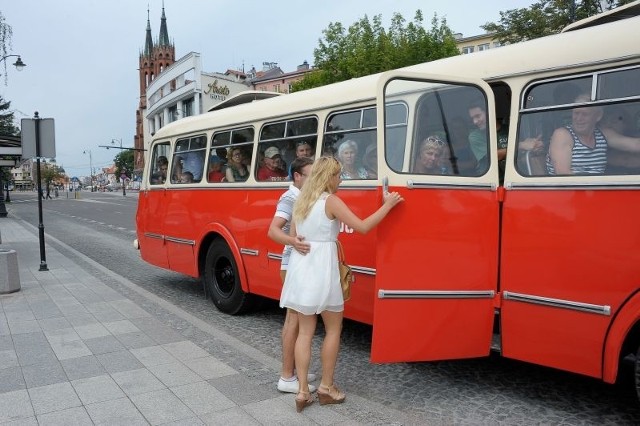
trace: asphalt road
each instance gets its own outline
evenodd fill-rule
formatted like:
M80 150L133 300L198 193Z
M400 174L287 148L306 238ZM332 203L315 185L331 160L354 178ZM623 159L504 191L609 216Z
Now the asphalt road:
M608 385L594 379L502 358L496 354L484 359L422 363L371 364L368 358L372 327L347 321L344 328L342 348L336 374L337 383L347 391L417 416L429 424L640 424L640 405L636 399L632 381L628 381L615 385ZM45 234L50 235L123 277L252 346L271 357L279 358L282 311L274 304L269 304L261 311L235 317L220 313L204 296L201 283L197 280L154 267L143 262L131 244L135 236L135 214L137 194L81 192L78 200L72 194L62 193L59 199L43 201ZM37 226L38 221L36 193L12 192L9 213ZM95 273L100 274L73 251L55 247ZM318 347L316 342L312 370L319 372ZM118 283L106 276L99 276L104 282L117 288Z

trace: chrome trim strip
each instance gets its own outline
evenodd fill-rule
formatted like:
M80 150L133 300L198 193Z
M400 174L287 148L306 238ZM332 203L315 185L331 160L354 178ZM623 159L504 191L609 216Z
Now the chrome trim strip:
M554 182L548 181L546 182L537 182L525 183L511 182L505 185L506 189L538 190L542 189L553 190L640 190L640 186L637 182L631 183L612 182L611 184L605 184L601 182L592 182L564 184L557 181Z
M495 191L498 185L494 183L470 183L468 184L454 183L417 182L412 180L407 180L407 188L412 189L470 189L468 188L477 189L483 189L488 190Z
M359 273L359 274L375 276L376 274L376 269L374 268L365 267L352 265L349 265L354 273Z
M172 237L166 236L165 239L166 241L173 242L179 244L183 244L188 245L195 246L195 241L186 239Z
M244 254L254 256L258 256L259 254L259 250L241 248L240 250L241 254Z
M269 252L267 254L268 259L276 260L281 261L282 261L282 256L281 254L277 254Z
M607 305L598 305L552 298L543 297L505 291L503 293L503 299L532 304L548 306L564 309L573 310L608 316L611 314L611 307Z
M149 238L156 239L164 240L164 236L160 234L153 233L147 232L146 233L145 231L144 236Z
M482 299L493 298L495 295L495 291L491 290L483 291L438 291L416 290L388 290L380 289L378 292L378 298L381 299Z

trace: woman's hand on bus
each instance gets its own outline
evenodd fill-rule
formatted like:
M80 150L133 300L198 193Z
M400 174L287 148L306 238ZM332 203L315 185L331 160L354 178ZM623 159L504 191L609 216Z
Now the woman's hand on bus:
M304 255L308 254L310 251L310 245L308 242L304 241L304 237L299 235L295 236L291 244L293 248L301 254Z
M404 201L403 197L398 193L396 192L385 192L383 196L383 200L384 204L389 206L391 208L395 207L400 202Z

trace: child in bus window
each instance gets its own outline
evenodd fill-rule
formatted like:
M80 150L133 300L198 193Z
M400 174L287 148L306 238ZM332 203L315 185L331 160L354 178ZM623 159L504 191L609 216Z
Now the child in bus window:
M185 172L183 172L180 176L180 183L193 183L194 179L193 175L191 172L187 171Z
M221 158L216 155L212 155L209 162L208 182L222 182L225 177L225 173L222 170L223 163Z

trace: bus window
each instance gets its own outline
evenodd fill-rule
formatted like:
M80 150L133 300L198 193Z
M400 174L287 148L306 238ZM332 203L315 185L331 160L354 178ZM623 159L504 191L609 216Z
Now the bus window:
M202 135L183 139L179 139L176 143L176 148L172 165L171 183L198 183L202 178L204 166L204 158L206 147L206 136Z
M252 160L254 133L254 127L245 127L216 133L212 137L212 144L208 164L208 172L207 181L211 183L230 182L245 182L248 178Z
M165 183L168 171L168 160L170 157L170 144L167 142L154 145L152 153L150 167L150 184L155 185L163 184Z
M327 120L323 145L323 155L331 155L338 159L342 165L342 172L341 176L342 180L365 179L377 179L377 164L375 106L331 114Z
M640 89L635 82L640 78L640 67L621 69L584 75L569 79L565 78L554 81L545 81L534 84L524 92L523 109L520 117L519 146L516 155L516 166L519 173L524 176L584 175L605 174L609 175L640 174L640 144L638 120L634 120L640 113ZM542 141L544 148L536 152L528 151L525 146L533 137ZM635 144L630 140L624 137L638 139ZM596 98L592 99L592 93L597 93Z
M261 131L258 152L258 159L256 169L256 181L281 181L289 179L289 167L292 161L298 156L314 157L318 128L318 121L316 117L306 117L266 124Z

